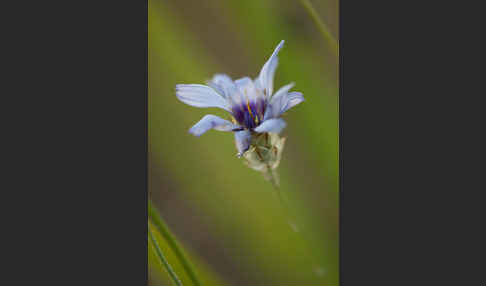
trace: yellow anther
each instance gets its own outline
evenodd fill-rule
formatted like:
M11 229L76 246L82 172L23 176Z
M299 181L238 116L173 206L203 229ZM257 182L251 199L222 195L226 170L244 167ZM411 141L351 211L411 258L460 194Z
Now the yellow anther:
M249 104L249 100L247 100L247 108L249 112L249 113L253 120L255 120L254 116L253 115Z

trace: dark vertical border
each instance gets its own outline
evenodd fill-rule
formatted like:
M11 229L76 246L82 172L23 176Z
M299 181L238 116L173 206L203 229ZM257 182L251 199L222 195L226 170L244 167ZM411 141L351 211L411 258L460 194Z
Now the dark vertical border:
M2 198L2 209L11 208L4 216L12 227L2 227L3 237L12 237L11 242L3 243L12 253L1 251L6 267L2 280L11 275L14 281L0 282L1 285L30 285L26 280L33 279L35 284L60 285L147 285L147 158L148 10L148 0L138 1L94 1L25 3L3 9L13 19L7 19L9 32L2 40L3 46L11 48L4 55L13 61L12 65L3 64L10 77L3 83L11 85L12 89L2 95L19 102L3 106L12 111L8 124L16 133L2 133L2 138L12 141L12 148L7 148L12 159L6 179L11 179L12 183L1 188L9 198ZM13 126L17 120L19 126Z
M393 73L389 66L395 56L387 53L388 41L394 37L384 33L383 29L394 24L390 21L386 21L379 4L375 1L357 2L352 3L341 0L340 5L340 157L340 284L344 286L365 284L382 285L402 285L396 281L404 275L398 273L393 255L396 250L389 245L393 226L389 220L395 215L389 210L391 201L386 201L390 194L397 192L393 184L387 185L390 170L396 167L390 160L394 156L389 147L387 137L392 130L389 126L395 118L386 115L392 106L387 105L395 90L386 85ZM395 247L400 245L397 241Z
M145 108L144 106L145 117L144 148L145 146L144 159L145 157L144 164L145 182L143 186L144 196L143 206L140 208L143 210L144 218L143 242L145 247L143 247L144 255L144 260L143 269L142 269L145 273L144 277L145 281L142 285L148 285L149 282L148 277L148 209L148 195L149 175L148 170L149 166L148 159L149 161L148 130L148 76L149 78L148 71L148 0L143 0L144 6L144 35L143 39L144 43L144 58L145 62L144 75L145 85L144 93Z
M485 278L479 260L469 258L481 258L485 237L472 232L481 232L484 218L475 211L482 209L483 199L472 197L485 184L472 181L475 174L484 169L464 160L478 160L478 153L472 148L477 141L471 135L484 128L471 125L484 123L475 119L476 114L484 114L473 109L479 106L470 97L478 98L476 88L468 92L474 82L467 77L481 75L475 69L472 73L464 65L478 63L471 34L484 27L476 24L475 12L456 5L441 5L441 13L435 13L436 4L422 1L402 3L385 1L341 1L340 6L340 271L341 285L479 285ZM451 41L451 34L461 41ZM457 15L452 22L449 15Z

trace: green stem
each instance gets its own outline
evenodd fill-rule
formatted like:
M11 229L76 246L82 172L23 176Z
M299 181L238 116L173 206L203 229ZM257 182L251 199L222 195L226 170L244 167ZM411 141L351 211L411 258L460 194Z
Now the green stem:
M152 221L154 225L167 242L179 260L184 269L195 286L202 286L195 273L194 268L184 254L181 248L174 237L170 232L166 224L160 216L158 212L152 204L151 200L149 200L148 209L149 217Z
M300 233L299 237L304 244L308 247L310 257L313 257L316 263L314 271L317 276L322 276L321 271L322 268L317 257L316 257L314 252L310 251L312 248L311 244L305 237L302 232L301 228L297 224L295 217L292 213L290 208L281 192L280 187L278 181L276 177L276 173L272 172L275 170L271 170L269 165L267 165L267 171L270 172L270 179L271 183L277 193L288 220L288 223L292 230L297 233L301 232Z
M322 21L314 8L309 0L300 0L301 3L307 11L315 23L324 39L328 42L332 50L336 57L340 56L339 55L339 47L337 42L334 38L330 32L328 28Z
M270 177L270 181L276 192L282 205L287 209L287 205L282 195L278 181L278 180L276 177L275 171L271 169L270 165L268 163L267 166L267 172L269 173Z
M173 280L176 285L180 286L184 285L182 283L168 262L162 252L155 237L154 236L149 223L148 229L150 240L151 238L152 245L155 249L158 256L162 263L165 267L170 276Z
M275 171L267 164L267 172L269 172L270 177L270 181L278 196L281 205L287 218L289 226L291 227L293 231L298 232L299 232L299 228L296 223L294 218L293 217L291 210L284 197L281 191Z

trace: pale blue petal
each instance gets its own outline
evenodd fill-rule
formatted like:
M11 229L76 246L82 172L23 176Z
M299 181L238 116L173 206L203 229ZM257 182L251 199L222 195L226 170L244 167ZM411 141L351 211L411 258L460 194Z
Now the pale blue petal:
M253 81L248 77L245 77L238 79L234 81L234 82L238 88L242 91L246 88L246 89L255 87L254 86Z
M241 157L249 148L251 141L251 135L250 131L246 129L241 131L235 132L235 141L236 147L238 151L238 157Z
M288 92L288 85L280 89L271 100L270 104L268 105L264 116L264 120L280 117L282 114L291 108L304 101L304 98L301 92ZM282 93L279 92L282 91Z
M230 131L234 129L234 128L238 128L240 126L234 124L227 120L225 120L217 116L213 115L206 115L190 129L189 132L190 133L196 136L199 136L211 129L213 129L221 131Z
M277 98L288 93L288 91L296 84L292 82L282 87L276 92L275 93L272 97L272 99L275 98Z
M273 82L274 76L278 63L278 58L277 56L279 51L282 47L284 43L283 39L275 49L273 53L266 63L264 65L261 70L258 78L259 82L259 86L260 86L264 89L266 96L271 96L273 92Z
M213 76L213 78L208 83L208 85L214 89L220 94L224 97L227 98L231 96L230 91L235 88L234 87L235 84L229 76L224 74L217 74Z
M280 113L281 114L285 112L291 108L299 104L305 100L302 93L298 92L291 92L287 94L286 99L285 105L281 108Z
M250 77L244 77L239 79L235 80L235 83L238 89L243 96L243 100L245 103L247 99L251 101L256 102L258 94L253 81Z
M255 132L262 133L270 132L273 133L279 133L285 128L286 124L284 120L280 118L274 119L276 118L272 119L269 119L260 124L259 126L254 129Z
M264 120L277 117L280 116L282 108L285 106L287 99L286 99L288 92L294 85L294 83L291 83L284 86L277 91L271 99L269 104L268 105L264 115Z
M177 84L176 87L176 95L179 100L189 105L197 107L218 107L230 111L227 100L220 95L213 89L209 87L204 85L194 84Z
M278 111L280 110L279 105L280 107L280 102L275 103L274 101L274 104L270 103L268 103L265 111L263 120L267 120L278 116Z

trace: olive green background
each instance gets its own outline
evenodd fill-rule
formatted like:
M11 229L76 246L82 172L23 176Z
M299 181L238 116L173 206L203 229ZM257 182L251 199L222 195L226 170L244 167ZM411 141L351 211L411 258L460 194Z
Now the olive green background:
M299 1L258 0L232 1L211 0L203 1L149 0L148 23L149 100L148 105L149 149L149 196L193 262L204 285L339 285L339 191L338 60ZM235 79L244 76L255 78L280 40L287 41L279 54L279 64L275 77L275 90L290 82L296 82L293 90L302 92L306 100L286 113L287 128L281 134L288 138L279 170L282 189L297 217L302 232L294 233L287 223L285 215L270 183L259 173L248 168L237 158L233 134L211 130L199 138L189 135L188 129L205 114L214 114L227 118L226 112L214 108L200 109L183 104L175 97L175 85L179 83L204 83L216 73L226 73ZM323 22L327 24L333 36L338 37L338 0L314 1L314 5ZM149 250L149 285L173 285L168 275ZM171 251L159 235L163 251L185 285L192 285Z

